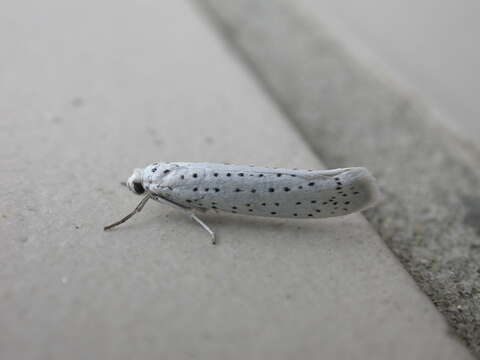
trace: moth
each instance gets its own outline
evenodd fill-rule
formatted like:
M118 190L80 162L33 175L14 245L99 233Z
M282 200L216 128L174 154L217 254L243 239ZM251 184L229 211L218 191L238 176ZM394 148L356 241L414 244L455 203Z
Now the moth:
M193 211L204 212L208 210L221 211L237 214L267 217L308 219L323 218L347 215L367 208L374 204L380 195L374 178L365 167L357 167L328 170L306 170L209 163L173 162L171 163L154 163L142 169L135 169L125 184L133 193L145 196L133 211L119 221L105 227L104 230L109 230L123 223L140 211L150 199L169 205L185 213L198 223L210 234L213 244L216 243L215 233Z

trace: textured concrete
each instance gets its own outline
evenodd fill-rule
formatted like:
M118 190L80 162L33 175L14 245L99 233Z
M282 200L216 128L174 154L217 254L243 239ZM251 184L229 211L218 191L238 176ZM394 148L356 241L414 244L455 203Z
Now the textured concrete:
M1 165L0 211L2 248L0 255L0 359L319 359L471 359L471 354L448 332L446 323L361 215L322 221L283 221L227 215L203 217L218 233L220 244L214 248L200 227L172 209L151 204L127 224L111 232L103 232L101 227L130 211L139 199L118 184L135 168L155 160L223 161L314 168L322 166L281 114L188 2L149 2L87 1L72 3L51 0L40 2L3 2L0 13L2 56L0 73Z
M330 166L362 165L372 169L383 187L385 198L383 204L367 212L367 216L383 238L457 331L479 355L480 353L480 172L480 154L478 147L455 137L449 130L440 127L434 115L422 105L421 100L399 89L385 73L378 72L368 64L362 65L341 47L333 35L318 22L318 11L291 2L242 0L227 2L208 0L208 11L237 51L262 81L264 86L298 128L313 149Z
M374 67L382 67L401 84L422 97L429 107L435 109L436 119L473 142L477 142L480 135L480 109L478 98L480 91L480 73L477 68L480 63L480 48L475 46L480 29L480 3L475 0L444 1L432 0L405 0L401 1L367 0L296 0L295 3L304 7L308 13L327 25L330 31L354 52L356 57L363 58Z

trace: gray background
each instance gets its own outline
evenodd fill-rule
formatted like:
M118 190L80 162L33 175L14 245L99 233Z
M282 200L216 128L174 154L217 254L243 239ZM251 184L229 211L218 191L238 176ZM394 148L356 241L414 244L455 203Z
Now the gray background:
M320 22L328 26L330 32L361 61L369 66L382 69L399 84L416 94L435 111L437 119L450 128L473 141L477 141L480 131L480 109L477 96L480 92L480 73L478 69L480 62L480 53L478 44L480 8L480 4L474 0L449 1L445 0L415 0L393 1L371 0L360 1L350 0L298 0L297 4Z
M2 183L0 209L2 249L0 255L0 358L5 359L159 359L263 359L268 358L471 359L468 349L449 331L448 325L361 214L321 221L285 221L213 214L203 217L218 233L220 244L214 248L198 225L171 209L149 203L142 213L113 232L103 232L101 227L131 210L139 199L118 184L136 167L155 161L211 161L321 169L324 165L268 95L252 73L221 38L198 8L186 1L150 2L87 1L74 3L50 0L42 2L8 2L1 5L0 134Z

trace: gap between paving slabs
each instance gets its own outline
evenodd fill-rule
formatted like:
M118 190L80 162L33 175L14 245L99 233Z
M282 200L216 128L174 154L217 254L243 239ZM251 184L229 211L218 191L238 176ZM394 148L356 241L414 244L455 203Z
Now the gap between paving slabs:
M225 2L214 0L202 1L203 8L236 51L258 77L262 85L296 126L313 149L330 167L362 165L371 169L381 183L385 199L382 204L366 212L366 216L418 283L448 320L450 324L478 356L480 351L480 175L477 169L480 155L477 149L436 124L434 116L415 98L396 87L389 79L373 72L366 65L360 64L314 19L291 3L244 0Z

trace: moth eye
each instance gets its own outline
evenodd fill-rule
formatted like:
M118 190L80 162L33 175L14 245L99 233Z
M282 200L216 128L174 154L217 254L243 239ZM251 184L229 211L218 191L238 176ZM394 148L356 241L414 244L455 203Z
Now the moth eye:
M133 184L134 188L134 192L139 195L144 193L145 191L145 190L142 184L140 183L134 182Z

